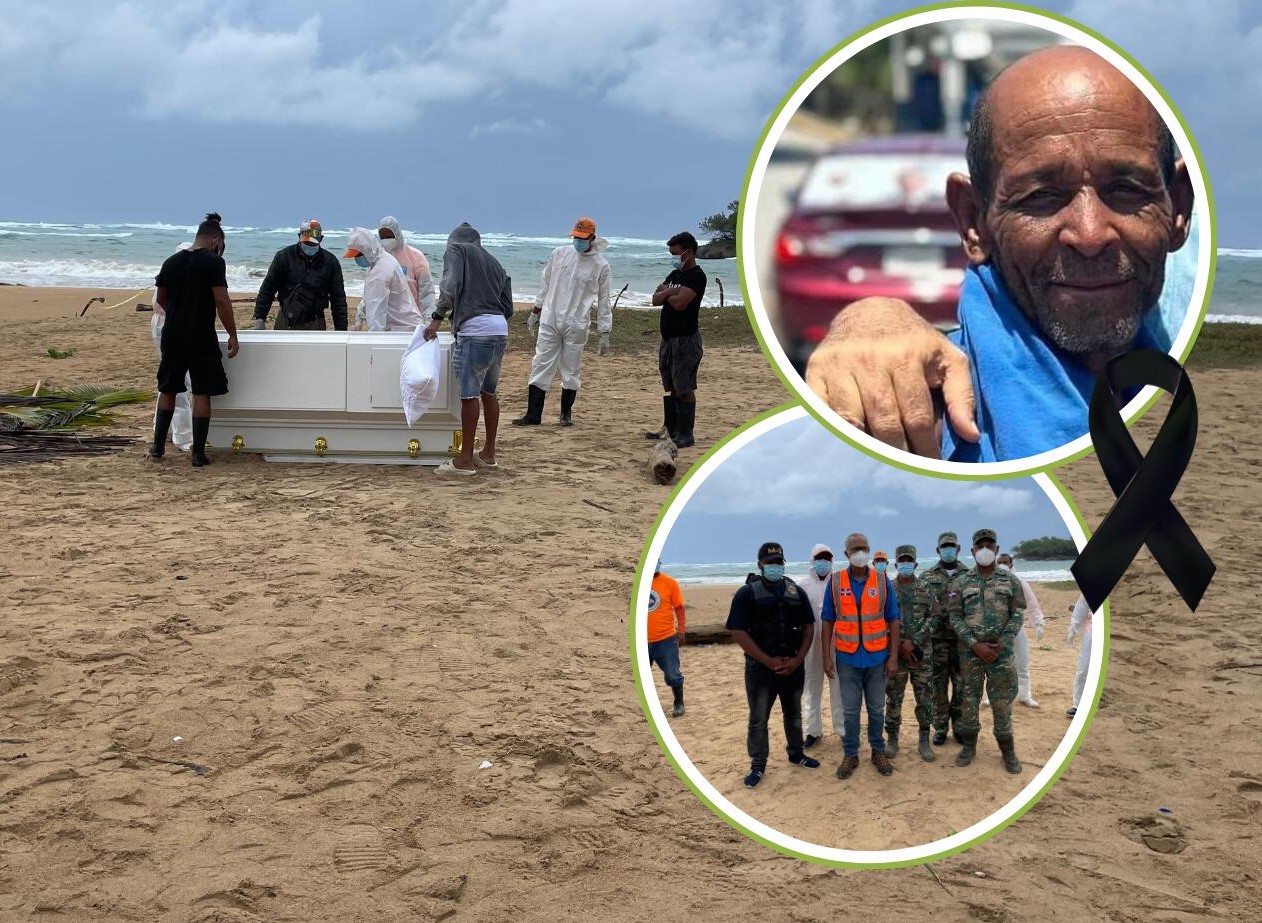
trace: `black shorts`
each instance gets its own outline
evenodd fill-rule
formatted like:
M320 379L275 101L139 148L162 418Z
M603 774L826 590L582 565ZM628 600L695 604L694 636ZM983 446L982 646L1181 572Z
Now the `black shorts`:
M192 348L182 344L163 348L157 375L158 390L163 393L181 393L186 390L185 381L186 372L190 379L192 394L197 395L219 396L228 393L228 384L217 342L213 345Z
M674 337L663 339L659 348L659 370L664 390L677 394L687 394L696 390L698 369L703 355L702 337L699 331L689 336Z

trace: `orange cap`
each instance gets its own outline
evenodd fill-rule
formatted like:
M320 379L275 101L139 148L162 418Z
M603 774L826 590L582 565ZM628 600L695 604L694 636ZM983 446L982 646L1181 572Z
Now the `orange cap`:
M343 253L343 258L353 259L361 255L361 251L357 250L353 248L348 248L344 254Z
M877 550L873 556L873 561L883 560L888 562L888 554L882 550Z
M587 217L580 217L576 222L569 236L573 238L587 238L594 237L596 232L596 226L594 221Z

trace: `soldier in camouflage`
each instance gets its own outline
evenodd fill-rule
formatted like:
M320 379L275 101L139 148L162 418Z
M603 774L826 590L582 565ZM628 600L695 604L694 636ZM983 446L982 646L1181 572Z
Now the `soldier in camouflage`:
M958 639L962 687L961 715L957 727L963 737L963 748L955 761L958 766L967 766L973 759L981 726L979 712L983 689L988 687L995 736L1001 750L1005 767L1011 773L1021 773L1022 767L1015 751L1011 714L1018 686L1014 649L1016 636L1023 624L1025 601L1020 582L1013 573L1000 571L995 566L998 547L996 531L984 528L973 534L973 555L976 565L955 580L948 604L948 617Z
M944 532L939 535L937 546L938 561L917 577L918 585L922 585L928 601L931 630L932 661L931 667L934 696L932 715L935 733L932 742L934 746L944 745L947 736L948 722L953 725L957 741L963 742L959 726L961 684L957 640L946 613L947 602L955 579L966 571L958 561L959 543L955 532Z
M899 545L895 553L897 576L893 582L903 620L897 673L887 681L886 694L885 725L888 739L886 747L887 756L894 757L898 752L902 705L907 685L910 678L916 704L915 713L919 728L918 752L924 761L933 762L936 757L930 744L930 734L932 723L933 696L931 648L933 627L927 593L915 575L917 556L916 548L911 545Z

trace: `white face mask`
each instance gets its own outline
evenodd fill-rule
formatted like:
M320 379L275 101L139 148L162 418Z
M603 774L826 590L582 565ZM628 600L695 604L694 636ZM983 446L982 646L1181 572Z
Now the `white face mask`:
M869 558L868 552L864 551L856 551L848 556L849 563L854 567L860 569L867 566Z
M1006 564L999 564L996 569L1000 572L1005 573L1010 573L1010 566Z
M384 249L388 252L393 253L398 249L400 241L396 238L388 238L380 240Z
M977 564L983 567L988 567L993 564L996 559L997 553L992 549L982 547L978 549L974 552L974 558Z

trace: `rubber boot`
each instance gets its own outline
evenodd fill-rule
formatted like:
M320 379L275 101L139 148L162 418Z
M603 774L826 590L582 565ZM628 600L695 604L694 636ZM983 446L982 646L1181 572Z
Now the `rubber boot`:
M191 464L195 467L201 467L210 464L210 460L205 454L205 447L208 436L210 417L204 417L192 416L192 427L194 440L191 455Z
M695 421L696 404L679 401L677 405L677 431L672 438L678 448L685 448L693 446L695 442L693 430Z
M663 427L657 431L648 431L644 433L646 439L657 441L667 438L675 439L677 427L677 412L678 400L672 395L663 395Z
M955 762L958 767L965 767L971 764L976 752L977 732L956 732L961 739L962 747L960 752L957 756Z
M672 716L677 717L685 716L685 709L683 691L683 684L673 687L674 705L673 703Z
M561 400L561 406L560 425L566 427L573 426L572 417L572 410L577 394L577 389L562 389Z
M522 416L511 421L512 425L522 426L531 425L540 425L542 421L542 415L547 392L533 384L528 387L528 408Z
M1018 774L1022 772L1022 765L1019 760L1015 751L1015 743L1013 737L1009 736L1003 738L997 737L996 739L1000 748L1005 768L1009 773Z
M936 758L930 743L930 729L926 727L919 730L918 752L924 762L934 762Z
M174 409L168 410L158 409L156 413L152 447L147 455L152 458L158 459L164 457L165 446L169 430L174 414Z
M890 759L894 758L898 755L899 747L899 729L887 730L887 741L885 749L886 754Z

